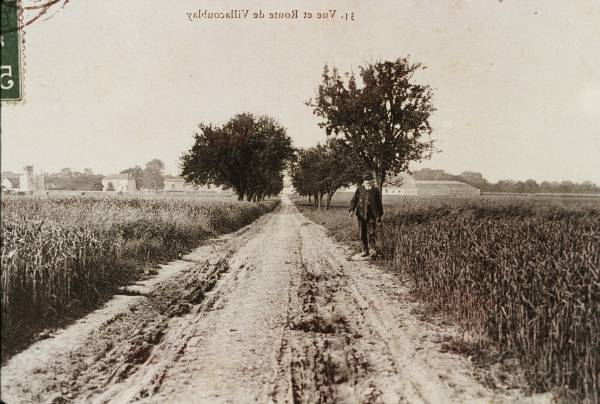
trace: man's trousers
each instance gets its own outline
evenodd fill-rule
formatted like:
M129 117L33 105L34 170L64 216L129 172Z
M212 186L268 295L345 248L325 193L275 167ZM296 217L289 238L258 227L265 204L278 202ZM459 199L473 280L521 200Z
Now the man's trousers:
M377 228L375 219L371 218L365 220L358 216L359 229L361 242L363 249L363 253L368 253L370 248L374 249L376 240L376 232Z

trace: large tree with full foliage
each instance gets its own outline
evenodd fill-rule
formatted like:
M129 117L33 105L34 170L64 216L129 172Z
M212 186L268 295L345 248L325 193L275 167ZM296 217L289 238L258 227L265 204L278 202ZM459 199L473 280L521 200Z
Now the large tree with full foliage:
M328 209L332 198L336 191L358 181L365 168L352 152L350 148L341 140L332 138L328 140L326 144L304 149L298 150L291 172L293 186L299 194L314 198L314 203L320 208ZM325 196L325 204L322 203Z
M145 168L142 173L142 187L147 189L151 189L157 191L164 188L164 180L163 176L164 164L161 160L157 159L153 159L147 163Z
M360 68L358 81L354 74L346 73L341 76L335 68L331 70L325 66L316 98L306 103L313 108L314 114L323 119L320 126L326 130L327 135L342 139L374 176L377 186L381 189L387 174L396 174L408 170L409 161L419 161L430 156L434 146L429 137L432 131L429 121L430 116L434 109L432 102L432 89L427 85L419 84L414 81L415 72L425 67L418 63L412 64L405 58L400 58L393 61L377 62Z
M292 143L285 130L277 121L267 116L255 116L249 112L233 116L224 126L198 124L199 132L194 135L195 142L191 149L181 156L182 175L186 181L198 185L213 184L234 190L241 201L245 196L247 200L258 201L281 192L283 185L283 169L293 153Z
M321 182L321 178L325 175L322 168L323 154L323 150L321 145L305 149L298 149L291 170L292 183L297 193L304 196L308 196L308 198L314 197L313 201L319 207L321 207L322 202L322 197L324 193Z

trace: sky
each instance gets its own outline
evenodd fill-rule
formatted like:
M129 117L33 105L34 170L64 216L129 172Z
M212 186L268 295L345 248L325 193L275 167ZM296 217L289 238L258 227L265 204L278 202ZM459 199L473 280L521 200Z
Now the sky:
M243 1L179 0L168 2L156 0L70 0L64 8L54 8L45 20L39 20L25 28L25 103L1 106L1 168L21 172L24 165L33 165L36 172L55 172L65 167L109 174L158 158L165 162L167 173L178 174L178 157L191 146L198 122L222 124L238 112L273 115L286 129L296 146L310 146L327 139L306 101L315 95L325 63L342 71L355 71L364 64L406 56L428 67L414 78L433 87L436 111L430 119L438 151L431 160L410 165L414 169L429 167L457 174L467 170L479 171L489 180L516 179L591 181L600 183L600 1L508 0L377 0ZM217 20L197 19L190 22L187 13L202 10L220 12L238 8L264 12L293 10L313 12L313 19L278 20L262 19ZM337 9L335 19L316 19L316 12ZM341 15L353 13L356 21L345 21Z

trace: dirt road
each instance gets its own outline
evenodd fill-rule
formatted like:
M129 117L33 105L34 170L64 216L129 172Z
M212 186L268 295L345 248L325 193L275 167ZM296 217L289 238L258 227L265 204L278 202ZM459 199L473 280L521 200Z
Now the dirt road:
M454 329L422 321L414 314L417 304L411 301L404 286L394 277L371 263L347 260L351 252L329 240L322 228L305 219L285 196L282 205L275 211L236 233L216 240L162 270L162 277L130 291L68 329L14 357L2 369L2 399L9 403L30 402L69 402L120 403L136 401L158 403L270 402L281 403L354 402L358 403L535 402L549 401L548 396L524 397L518 389L510 388L510 375L480 374L467 357L443 351L443 341L457 334ZM497 387L491 390L479 381L492 378Z

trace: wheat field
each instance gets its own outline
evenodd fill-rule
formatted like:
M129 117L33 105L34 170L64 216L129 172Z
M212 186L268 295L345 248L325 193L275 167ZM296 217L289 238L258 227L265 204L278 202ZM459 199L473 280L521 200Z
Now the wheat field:
M237 201L160 198L161 199L77 197L42 198L8 197L2 199L2 251L1 255L2 335L3 350L29 333L51 325L70 311L92 307L118 287L138 278L145 266L175 258L199 244L204 239L235 230L251 222L264 213L273 209L278 201L273 200L262 203L246 203Z
M532 387L539 390L558 388L571 398L600 402L600 200L563 199L502 198L448 199L399 198L384 200L385 210L379 248L384 266L409 278L416 296L433 310L440 310L474 335L480 335L493 343L502 354L518 356L523 364ZM321 212L298 199L302 212L316 222L322 224L340 240L357 245L358 235L354 221L348 221L346 206L348 195L340 195L333 210Z

